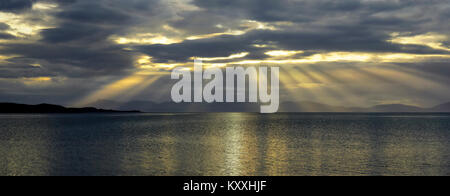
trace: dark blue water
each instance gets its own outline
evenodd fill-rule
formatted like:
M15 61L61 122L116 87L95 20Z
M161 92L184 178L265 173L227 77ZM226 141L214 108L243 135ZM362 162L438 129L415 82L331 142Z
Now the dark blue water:
M0 115L0 175L277 175L450 175L450 115L424 115L360 114L356 115L332 114L276 114L272 115L226 113L222 114L126 114L56 115Z

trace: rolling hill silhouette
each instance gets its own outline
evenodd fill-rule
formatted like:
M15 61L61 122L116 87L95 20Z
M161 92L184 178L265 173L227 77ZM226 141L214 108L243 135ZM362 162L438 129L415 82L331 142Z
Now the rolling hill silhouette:
M62 106L49 104L31 105L22 104L10 103L0 103L0 113L111 113L124 112L122 111L109 110L97 109L92 107L84 108L67 108ZM139 112L137 111L128 111L131 112Z
M449 112L450 110L450 102L449 102L447 103L446 103L436 106L431 109L432 111L441 112Z
M180 103L180 104L168 102L163 103L159 103L143 101L133 101L124 103L107 100L101 100L91 105L98 108L103 108L117 110L137 110L145 112L260 112L260 104L244 103L215 103L211 104L201 103ZM379 105L365 108L361 107L350 107L334 106L312 102L285 102L280 104L279 112L367 112L371 113L376 112L384 113L382 112L391 113L396 112L401 113L450 112L450 102L436 106L432 108L424 108L413 106L399 104Z

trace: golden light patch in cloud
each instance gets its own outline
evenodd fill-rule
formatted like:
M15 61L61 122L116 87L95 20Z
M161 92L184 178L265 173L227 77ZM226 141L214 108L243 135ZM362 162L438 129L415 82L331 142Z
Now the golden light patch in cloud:
M226 35L230 35L237 36L242 35L254 30L269 30L274 31L279 30L278 28L274 26L269 23L265 23L257 21L251 20L245 20L239 25L245 30L238 30L228 29L227 31L219 33L215 33L199 35L190 36L185 39L188 40L192 40L205 39ZM219 28L225 28L223 25L219 24L216 26ZM281 23L278 24L285 25L287 24ZM274 23L277 24L279 23Z
M147 44L145 45L161 44L166 45L180 43L187 40L194 40L207 39L221 36L226 35L237 36L242 35L254 30L269 30L273 31L280 30L275 26L271 24L282 26L291 25L290 23L285 22L265 23L257 21L251 20L245 20L241 22L239 29L234 29L225 27L221 24L217 24L216 27L224 30L224 32L214 33L201 34L197 35L184 35L184 32L173 27L169 25L163 25L162 27L163 29L172 33L170 37L161 33L157 34L151 33L143 33L131 35L123 36L114 35L109 38L118 44Z
M381 54L376 56L376 58L381 59L378 61L383 62L421 62L433 59L443 59L450 58L450 55L442 55L422 54L414 54L398 53L395 53L391 54Z
M172 38L166 37L166 36L148 33L149 34L139 34L133 37L120 37L114 36L110 38L115 41L118 44L150 44L148 45L159 44L166 45L183 42L181 41L183 40Z
M0 62L6 62L7 60L13 58L18 57L20 56L14 55L1 55L0 53ZM0 65L1 67L1 63Z
M58 4L46 2L37 2L33 4L32 9L35 10L49 10L54 9L58 7Z
M247 31L235 30L228 30L228 31L220 33L205 34L201 35L196 35L187 37L186 40L193 40L206 39L220 36L225 35L232 35L236 36L245 34L246 32Z
M445 35L434 33L429 33L421 35L411 36L402 36L398 33L393 33L392 35L391 33L392 39L387 41L398 44L411 45L422 45L427 46L434 49L450 51L450 48L444 46L443 42L447 41L449 39L447 35Z
M271 59L263 60L244 60L244 61L229 63L232 64L244 65L247 64L261 64L265 63L274 64L289 64L308 63L331 62L340 62L344 61L353 62L367 62L372 58L371 54L367 53L362 53L354 52L356 53L348 52L330 52L332 53L317 54L301 59L285 59L275 60Z
M185 12L186 11L199 11L203 9L198 7L192 3L192 0L165 0L159 3L163 4L167 4L167 7L171 7L175 12L181 11Z
M274 51L269 51L265 53L266 55L274 57L278 57L282 56L280 57L292 56L297 54L304 53L303 51L295 51L279 50L272 50Z
M11 57L5 56L0 55L0 61L5 60L9 58Z
M32 77L28 78L21 78L21 80L20 81L26 85L31 86L33 86L47 84L50 82L52 82L52 78L50 77Z
M163 70L171 70L175 68L180 66L184 66L184 64L154 64L150 65L144 65L140 66L141 69L156 70L154 71Z
M139 57L136 61L136 67L142 70L153 71L157 72L163 70L169 71L172 70L177 67L185 67L185 70L192 70L192 66L191 63L155 63L151 61L152 57L150 56L144 55ZM226 67L227 63L208 63L204 62L203 65L204 68L219 68ZM242 53L238 54L232 55L229 57L220 57L220 59L237 58L242 56L243 57L247 55L248 54ZM192 60L194 59L193 57Z
M154 63L153 68L158 69L171 70L175 68L176 67L184 65L182 64L165 64L157 63L159 64L155 64Z
M151 70L157 71L162 69L163 70L171 70L179 66L183 66L186 64L176 63L154 63L151 61L152 57L151 56L143 55L144 56L140 56L136 61L136 67L140 69Z
M141 56L137 61L139 65L147 65L151 63L151 61L152 57L148 56Z
M320 54L316 54L308 58L311 62L340 62L344 61L357 62L366 62L370 60L373 56L373 55L369 53L351 52L330 52L332 53Z
M261 22L252 20L245 20L241 25L241 27L246 27L248 32L250 30L256 30L254 29L261 30L269 30L274 31L279 30L279 29L272 25L268 23Z
M42 24L37 24L27 19L26 16L18 14L12 13L10 13L0 12L0 22L9 25L9 29L4 32L6 32L16 37L23 38L29 38L29 37L38 35L41 30L44 29L51 28L51 26L47 26Z
M379 57L382 62L393 62L401 60L402 61L409 60L413 60L417 57L415 55L407 54L403 54L399 53L401 54L388 54L380 56Z
M34 78L26 78L33 81L39 81L37 82L42 81L50 81L53 79L50 77L38 77Z
M256 48L263 48L274 47L272 45L262 44L253 44L252 46Z
M429 60L434 59L446 59L450 58L450 55L440 55L418 54L394 53L374 53L352 52L332 52L328 53L315 54L301 59L276 59L254 60L246 60L227 63L237 65L256 64L311 64L325 62L370 62L374 63L387 62L420 62Z
M193 60L195 59L205 61L212 61L227 60L241 58L248 56L250 54L247 52L241 52L243 53L233 54L227 57L214 57L210 58L196 57L192 57L189 59Z

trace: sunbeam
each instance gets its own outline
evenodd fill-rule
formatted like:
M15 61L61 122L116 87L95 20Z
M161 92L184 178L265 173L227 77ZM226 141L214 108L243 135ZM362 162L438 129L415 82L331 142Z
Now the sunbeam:
M138 94L147 87L149 86L161 77L161 75L146 75L145 72L138 72L132 75L107 85L91 94L72 104L72 106L81 107L88 106L93 103L99 100L114 98L118 98L118 100L126 100L131 98Z

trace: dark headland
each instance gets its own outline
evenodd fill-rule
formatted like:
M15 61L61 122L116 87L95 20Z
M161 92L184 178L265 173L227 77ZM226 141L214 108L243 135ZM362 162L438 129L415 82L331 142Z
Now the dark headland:
M69 114L74 113L139 113L139 111L125 111L109 110L99 109L91 107L83 108L67 108L62 106L49 104L29 105L24 104L8 103L0 103L0 113L65 113Z

